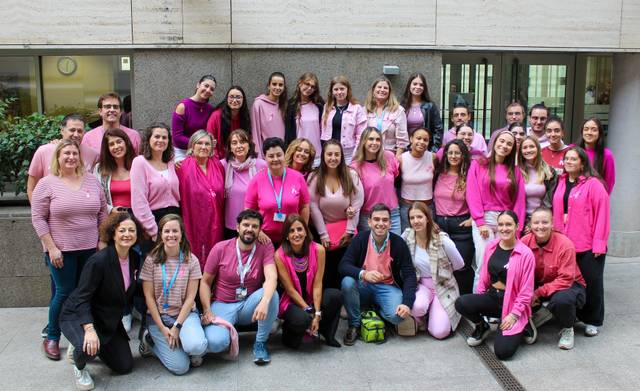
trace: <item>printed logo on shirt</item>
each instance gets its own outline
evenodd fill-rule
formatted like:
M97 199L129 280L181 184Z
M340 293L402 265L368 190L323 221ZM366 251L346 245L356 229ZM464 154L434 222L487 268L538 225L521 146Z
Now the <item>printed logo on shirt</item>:
M291 194L294 196L297 196L299 194L299 190L297 188L293 187L291 190Z

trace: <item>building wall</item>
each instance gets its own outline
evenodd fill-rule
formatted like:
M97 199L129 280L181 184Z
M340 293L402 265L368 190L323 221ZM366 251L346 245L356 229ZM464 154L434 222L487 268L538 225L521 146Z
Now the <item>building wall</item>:
M529 50L563 50L640 51L640 5L639 1L607 0L585 2L581 0L540 0L536 2L500 0L462 0L458 1L414 0L400 0L385 2L327 0L320 2L293 0L262 0L258 2L249 0L114 0L107 2L96 0L61 0L54 2L33 2L26 8L20 0L5 0L0 10L0 19L4 22L0 34L0 48L87 46L121 45L125 47L166 46L186 47L207 45L224 47L311 46L334 47L373 46L414 47L440 49L525 48Z

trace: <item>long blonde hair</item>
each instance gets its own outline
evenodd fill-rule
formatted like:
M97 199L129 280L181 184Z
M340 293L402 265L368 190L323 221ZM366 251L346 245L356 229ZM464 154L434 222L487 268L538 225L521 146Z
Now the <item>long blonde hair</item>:
M71 140L64 139L59 141L55 149L52 160L50 172L54 175L60 177L62 176L62 172L58 160L62 149L68 146L74 146L78 151L78 164L75 170L75 174L78 176L82 176L85 170L84 163L80 151L80 146L76 142Z
M330 83L327 95L326 103L324 107L324 113L323 111L322 121L325 127L327 124L327 120L330 113L334 108L335 102L332 91L333 87L337 84L343 84L347 89L347 93L346 100L351 104L356 104L359 102L352 96L352 88L347 76L341 75L333 78Z
M391 82L386 76L380 76L376 78L368 91L364 104L367 113L375 112L377 106L373 93L376 86L381 82L386 82L389 87L389 95L386 103L386 107L390 112L394 112L399 108L400 104L397 98L393 92L393 88Z
M285 162L286 166L291 168L293 164L293 156L295 153L297 148L304 142L308 143L310 154L307 162L302 168L302 174L309 173L312 169L316 153L315 147L313 145L308 139L304 138L297 138L290 143L285 153Z
M377 128L373 127L366 127L361 136L353 157L352 162L355 163L356 170L360 176L362 176L360 170L362 165L365 161L365 144L368 138L371 133L376 132L379 136L381 140L381 145L376 155L376 163L381 171L381 177L385 176L386 172L386 161L384 153L384 149L382 143L382 133Z
M541 152L541 147L537 137L529 135L524 138L520 145L517 156L517 164L521 171L525 182L529 182L528 164L522 153L522 147L527 140L531 141L535 144L537 152L533 165L536 171L538 179L536 183L540 184L547 180L552 179L554 174L552 170L542 157Z

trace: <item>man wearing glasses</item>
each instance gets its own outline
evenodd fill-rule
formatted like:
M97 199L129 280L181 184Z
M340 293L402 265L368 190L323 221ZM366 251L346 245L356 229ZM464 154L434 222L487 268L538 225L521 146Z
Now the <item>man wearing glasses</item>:
M135 151L136 156L139 152L140 138L139 133L135 130L120 124L120 118L122 114L122 102L120 97L116 92L111 92L100 96L98 103L99 113L102 119L102 125L95 128L88 132L84 137L82 141L82 145L86 145L100 153L102 139L105 131L109 129L118 128L124 131L129 137Z

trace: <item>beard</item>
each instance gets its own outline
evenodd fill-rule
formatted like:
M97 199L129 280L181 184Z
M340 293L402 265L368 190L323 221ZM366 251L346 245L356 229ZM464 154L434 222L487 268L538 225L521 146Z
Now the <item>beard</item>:
M252 244L256 241L257 235L255 235L251 233L244 233L246 234L239 235L239 238L243 244L247 245L251 245Z

